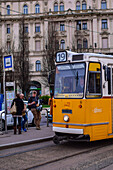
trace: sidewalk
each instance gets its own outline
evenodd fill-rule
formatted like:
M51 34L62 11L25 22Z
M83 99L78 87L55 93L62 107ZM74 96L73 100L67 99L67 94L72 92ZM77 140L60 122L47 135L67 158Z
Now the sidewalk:
M54 132L52 130L52 125L51 125L48 127L44 125L42 127L41 125L41 130L36 130L36 127L28 127L28 131L26 132L22 132L22 134L18 135L18 132L15 136L14 133L13 128L12 130L8 130L8 132L6 135L4 131L2 136L2 134L0 134L0 149L12 147L17 145L20 146L18 145L23 145L31 143L35 143L39 141L47 140L48 139L52 139L53 135L54 137Z

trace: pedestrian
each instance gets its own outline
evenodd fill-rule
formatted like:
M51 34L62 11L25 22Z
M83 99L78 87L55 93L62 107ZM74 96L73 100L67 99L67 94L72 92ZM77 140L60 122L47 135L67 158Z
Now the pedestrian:
M18 134L21 134L21 124L22 112L24 108L24 103L22 99L20 98L20 94L17 94L15 99L13 99L13 101L11 105L11 108L14 104L15 101L16 107L16 114L13 116L14 120L14 133L15 135L17 131L16 127L17 128L16 126L17 122L17 117L18 119Z
M27 111L26 108L27 110L26 105L24 102L24 111L23 109L22 114L21 127L21 131L27 132L27 128L26 130L25 125L28 119L27 115ZM24 94L22 93L21 92L20 97L23 101L24 97Z
M52 92L50 95L50 96L49 100L48 105L50 105L50 115L53 115L53 96L54 96Z
M40 130L40 124L41 118L41 114L39 110L37 110L37 103L39 106L37 97L37 93L38 92L34 91L33 90L32 95L29 99L28 102L28 108L31 109L32 114L33 112L35 124L36 126L36 130Z

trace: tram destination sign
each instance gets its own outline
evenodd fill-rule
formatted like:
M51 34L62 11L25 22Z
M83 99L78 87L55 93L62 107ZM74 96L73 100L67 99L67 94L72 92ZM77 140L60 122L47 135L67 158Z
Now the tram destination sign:
M58 63L62 62L66 62L67 60L67 52L65 51L61 51L63 52L57 52L56 55L56 62Z

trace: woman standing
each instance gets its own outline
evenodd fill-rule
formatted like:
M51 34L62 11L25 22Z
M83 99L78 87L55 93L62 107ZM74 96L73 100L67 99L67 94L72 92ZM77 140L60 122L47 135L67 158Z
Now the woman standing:
M18 134L21 134L21 124L22 112L24 108L24 103L22 99L20 98L20 94L17 94L15 99L13 101L11 107L15 104L14 103L15 101L17 111L15 115L13 116L14 118L14 133L15 135L17 130L16 127L16 122L18 117Z

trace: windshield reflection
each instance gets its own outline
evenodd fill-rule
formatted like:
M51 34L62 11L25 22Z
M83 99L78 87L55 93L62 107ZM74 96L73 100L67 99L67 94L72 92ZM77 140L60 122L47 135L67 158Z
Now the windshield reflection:
M55 84L55 98L82 98L83 96L84 86L85 70L85 63L76 63L72 64L59 65L56 67L56 71Z

